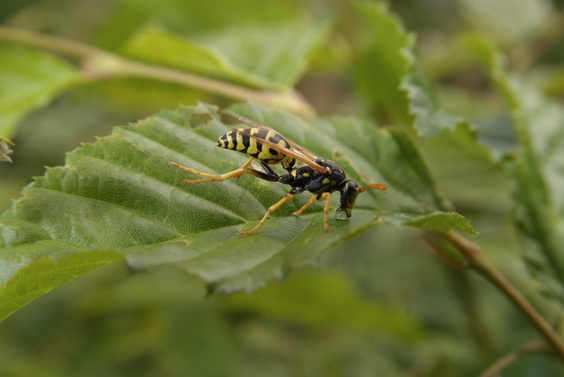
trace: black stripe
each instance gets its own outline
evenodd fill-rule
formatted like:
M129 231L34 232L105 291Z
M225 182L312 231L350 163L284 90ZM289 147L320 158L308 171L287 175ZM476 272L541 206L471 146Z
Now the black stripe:
M245 152L250 146L250 139L248 135L241 134L242 140L242 142L245 147Z

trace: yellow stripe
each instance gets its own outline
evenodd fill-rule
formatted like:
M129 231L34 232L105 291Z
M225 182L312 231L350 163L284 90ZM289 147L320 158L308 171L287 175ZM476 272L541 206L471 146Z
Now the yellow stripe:
M236 150L244 153L246 151L246 147L243 142L243 138L241 134L237 133L236 136Z
M271 141L270 138L275 136L278 135L274 132L269 130L266 135L265 138L267 140Z
M259 153L259 151L257 145L257 141L256 139L251 137L249 140L250 144L248 148L246 153L250 155L254 155Z
M233 138L233 132L231 132L227 134L227 138L228 142L227 144L227 148L233 150L235 146Z
M259 155L259 159L267 160L271 160L275 162L276 164L278 163L286 157L284 154L274 154L272 153L272 149L268 146L264 144L263 143L261 152Z
M285 156L282 161L282 166L286 169L291 167L295 164L295 160L294 158L289 156Z

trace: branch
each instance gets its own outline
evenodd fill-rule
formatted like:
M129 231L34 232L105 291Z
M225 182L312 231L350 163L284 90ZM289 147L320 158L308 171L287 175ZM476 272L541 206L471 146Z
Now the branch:
M496 377L500 371L506 367L522 358L527 355L533 353L550 353L551 349L546 344L542 343L535 342L530 344L526 346L520 350L513 352L501 358L479 375L479 377Z
M83 43L58 37L41 34L26 30L8 27L0 26L0 40L24 44L44 49L82 59L82 65L85 78L92 80L97 80L115 77L134 76L181 84L237 100L250 100L270 106L274 106L286 109L307 118L313 118L315 114L314 110L297 91L280 92L263 90L257 90L198 75L170 68L135 61Z
M491 264L483 255L479 247L474 243L464 237L459 233L452 231L448 231L447 237L469 262L471 266L478 271L501 290L527 318L531 323L552 347L555 353L562 359L564 359L564 344L556 332L541 315L513 285L506 279L504 275Z

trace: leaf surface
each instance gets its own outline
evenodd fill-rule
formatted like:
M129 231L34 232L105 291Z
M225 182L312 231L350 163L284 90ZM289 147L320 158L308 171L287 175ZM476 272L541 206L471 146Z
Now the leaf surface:
M103 250L116 251L124 255L133 269L145 269L172 263L198 276L205 281L213 292L251 291L266 284L271 279L284 277L293 265L311 262L331 246L341 243L374 224L384 222L440 231L455 227L474 235L473 228L459 215L453 215L448 204L435 188L434 182L414 145L403 131L376 128L371 124L350 118L334 117L308 123L288 113L249 103L233 106L230 111L266 123L319 156L334 159L358 184L385 183L389 187L387 191L370 190L360 195L350 221L340 221L330 217L331 234L323 231L323 203L316 203L298 218L290 215L309 200L309 194L299 195L276 211L256 234L242 238L237 234L253 227L269 207L285 195L290 187L245 175L237 182L233 180L181 186L180 182L195 176L167 165L173 161L200 171L217 174L234 170L247 160L247 155L213 146L215 140L234 126L222 123L218 108L204 104L161 113L129 126L115 128L113 135L82 147L68 154L65 166L48 169L47 173L25 188L23 197L0 218L2 271L0 278L6 285L4 295L16 295L11 289L13 279L38 279L22 271L37 260ZM85 272L85 266L77 260L75 275ZM332 208L338 207L338 195L333 195ZM51 286L52 282L47 276L41 284ZM66 268L72 270L72 260Z
M387 115L398 121L404 126L413 127L422 137L429 137L438 135L445 129L454 129L457 125L465 123L463 118L449 114L443 110L435 88L423 72L413 51L414 45L414 35L407 32L400 21L394 14L390 13L385 5L381 3L363 3L357 5L357 10L364 27L360 40L359 56L355 60L355 72L357 85L366 98L380 110L386 111Z
M30 49L6 45L0 45L0 136L9 137L14 134L17 122L29 112L49 102L62 91L79 80L78 71L68 64L50 54Z

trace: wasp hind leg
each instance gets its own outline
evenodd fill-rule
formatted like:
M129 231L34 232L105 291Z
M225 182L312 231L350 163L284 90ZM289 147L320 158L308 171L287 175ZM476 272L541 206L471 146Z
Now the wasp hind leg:
M261 161L260 163L264 171L265 172L262 172L252 168L246 168L246 173L253 175L261 179L269 181L278 182L280 178L280 176L266 163Z
M214 175L197 171L193 169L186 167L174 162L170 162L169 165L176 168L195 174L205 177L211 177L206 179L190 180L183 180L180 184L192 184L206 182L212 182L221 181L232 178L236 178L239 179L248 169L249 171L248 167L254 159L252 156L248 161L239 168L233 171L223 174L218 175Z
M270 206L265 214L258 224L252 229L250 231L244 232L239 233L240 236L246 236L255 233L266 221L271 213L272 213L282 206L283 204L294 197L294 194L291 192L286 194L283 198L276 203Z

